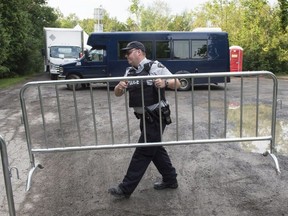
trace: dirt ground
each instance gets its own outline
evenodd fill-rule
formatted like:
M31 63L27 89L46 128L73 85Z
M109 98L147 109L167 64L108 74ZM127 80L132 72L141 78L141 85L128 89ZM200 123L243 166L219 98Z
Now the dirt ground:
M121 149L44 154L40 154L37 158L45 168L36 171L33 177L31 190L25 191L26 180L30 166L24 128L21 119L21 111L19 99L19 91L23 84L0 91L0 133L3 137L7 145L10 167L18 167L20 179L17 179L16 172L12 170L12 184L16 211L16 215L31 216L45 215L50 216L93 216L112 215L118 216L125 215L132 216L136 215L151 216L165 215L190 216L214 215L223 216L239 215L244 216L288 216L288 159L287 152L277 154L279 162L281 174L277 175L274 162L270 156L266 157L259 153L248 152L239 145L234 143L225 144L168 146L166 148L178 173L179 189L173 190L157 191L153 189L153 183L161 178L153 164L150 165L143 178L130 199L118 200L110 196L107 191L109 187L114 186L121 181L125 173L134 149ZM288 119L287 106L287 92L288 80L280 79L278 97L282 100L281 107L277 115L287 125ZM0 215L9 215L2 170L0 168ZM48 76L44 75L33 77L33 80L47 80ZM180 119L186 119L185 110L180 110ZM163 136L168 137L172 130L168 127ZM237 80L233 79L229 85L231 89ZM200 122L198 128L200 132L205 125ZM138 124L133 137L137 140ZM278 136L287 137L287 130ZM288 149L287 142L282 145L283 149ZM187 93L183 92L182 96L184 101ZM124 105L118 102L116 109ZM213 126L212 130L217 130L217 126Z

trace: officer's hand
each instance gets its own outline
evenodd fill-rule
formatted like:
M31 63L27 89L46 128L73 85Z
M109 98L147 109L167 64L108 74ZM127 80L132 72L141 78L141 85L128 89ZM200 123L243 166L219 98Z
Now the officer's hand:
M121 81L115 86L114 91L114 92L116 96L120 96L124 94L125 91L124 91L128 86L128 82L126 79L125 81Z
M120 81L117 86L118 86L119 90L123 90L122 91L128 87L128 81L124 80L126 81Z
M165 79L161 79L159 78L155 80L154 81L154 85L158 88L165 88Z

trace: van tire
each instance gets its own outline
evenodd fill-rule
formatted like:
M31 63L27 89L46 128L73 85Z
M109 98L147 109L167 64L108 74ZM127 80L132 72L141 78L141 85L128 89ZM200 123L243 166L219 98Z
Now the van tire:
M180 84L179 92L180 91L187 91L191 89L191 80L190 78L186 78L182 77L184 78L179 78ZM191 74L187 71L180 71L175 74Z
M81 79L78 75L74 74L70 74L66 77L67 81L69 79ZM81 83L77 83L76 85L75 83L75 90L78 90L82 88L82 87ZM69 90L73 90L73 85L72 84L68 84L66 85Z

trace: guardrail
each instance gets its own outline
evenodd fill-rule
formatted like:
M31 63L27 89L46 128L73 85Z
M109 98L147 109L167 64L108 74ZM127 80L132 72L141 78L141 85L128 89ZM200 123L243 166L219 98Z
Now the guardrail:
M9 215L11 216L16 216L15 209L13 194L11 180L11 174L9 168L8 156L7 151L6 144L4 140L0 134L0 148L2 164L4 178L6 193L8 203L9 211Z
M278 161L275 155L275 139L278 81L272 72L263 71L245 72L229 73L181 74L166 76L150 76L86 79L30 82L23 86L20 92L21 105L30 160L31 169L28 175L26 190L30 189L33 172L38 168L43 168L41 164L35 162L35 154L40 153L46 153L76 151L84 151L104 149L128 148L151 145L181 145L248 142L268 141L270 145L269 150L263 153L272 157L276 165L276 171L280 173ZM156 143L134 143L131 138L134 134L131 125L135 124L128 106L127 91L122 99L116 98L110 85L121 80L140 80L143 89L143 81L158 78L171 79L180 78L192 79L192 85L196 78L207 78L207 99L201 113L201 117L206 119L205 133L197 131L198 117L200 113L198 104L204 100L197 101L197 92L192 88L190 96L183 100L177 99L184 93L176 90L165 92L169 94L169 103L176 110L172 112L175 122L172 127L171 134L160 142ZM239 118L237 124L239 124L239 131L233 135L229 134L229 120L228 113L230 97L238 99ZM255 135L246 135L243 126L250 119L244 118L245 108L247 104L254 107L253 116ZM216 94L212 89L214 84L210 82L212 77L225 77L225 82L221 85L222 91L217 91L217 100L213 101ZM265 93L262 99L260 80L267 76L271 82L271 92ZM228 87L227 77L237 77L239 86L238 90L231 93ZM243 82L247 79L253 79L253 86L255 86L255 93L246 93ZM262 118L268 118L270 125L268 132L263 135L260 122ZM261 103L269 104L269 117L260 116ZM190 117L183 121L180 113L184 107ZM89 84L89 89L77 91L76 85ZM115 103L122 103L124 108L121 110L113 108ZM212 129L217 119L217 132ZM72 85L72 90L67 90L65 85ZM184 137L182 127L188 128ZM220 113L216 118L213 114L215 110ZM103 83L107 84L102 88L95 88ZM110 126L103 129L106 124ZM160 90L158 93L160 99Z

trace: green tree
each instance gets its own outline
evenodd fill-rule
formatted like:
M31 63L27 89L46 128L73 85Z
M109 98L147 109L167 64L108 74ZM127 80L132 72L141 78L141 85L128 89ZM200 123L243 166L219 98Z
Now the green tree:
M0 62L0 78L4 77L8 75L10 70L9 69L8 67L3 65L3 64L7 59L10 56L8 55L9 45L10 39L9 34L6 29L5 27L5 23L3 23L5 14L3 14L4 9L4 5L2 1L0 4L0 51L1 55Z
M241 41L239 40L246 51L245 55L244 68L247 70L268 70L273 71L277 70L277 58L276 53L271 48L272 44L270 43L274 40L270 40L277 36L273 30L273 22L277 21L274 15L266 1L260 0L255 1L247 0L242 0L241 4L243 8L244 18L241 34L243 35Z
M146 8L141 9L141 21L140 30L143 31L161 31L168 30L169 23L172 18L170 14L170 9L165 1L160 0L156 0L151 4L154 6L149 6Z
M127 24L130 30L133 31L140 31L141 21L141 13L144 7L140 2L140 0L130 0L131 4L129 8L130 15L128 19L127 20Z
M119 21L118 21L116 17L110 17L108 12L104 10L103 25L103 31L108 32L126 31L129 31L128 26L126 24Z
M38 72L43 70L43 59L41 50L42 50L44 44L44 40L43 27L54 25L57 25L57 17L52 8L45 6L45 0L33 0L29 3L27 2L26 8L29 20L31 24L30 29L30 33L27 39L26 45L28 49L24 49L22 54L23 58L20 65L24 65L20 68L24 73L29 72Z
M280 9L280 13L279 17L280 15L281 25L282 31L285 32L287 31L288 21L288 1L286 0L278 0Z
M13 76L15 73L21 75L33 72L39 72L43 61L41 54L41 48L43 45L43 27L50 24L55 24L57 17L54 13L53 9L44 5L46 4L45 0L2 0L0 4L0 14L1 20L0 22L1 28L0 32L1 36L1 50L0 71L6 71L5 76L7 76L7 71L9 71L8 76Z
M117 21L117 19L115 18L109 18L108 16L104 16L104 22L103 20L104 26L104 31L112 32L123 31L128 31L127 25L121 22Z
M213 0L204 4L193 13L193 28L198 27L218 27L229 33L229 40L231 45L238 45L244 48L244 70L267 70L275 72L285 71L284 66L288 64L284 62L287 57L287 35L281 32L280 18L278 14L278 8L271 8L266 0Z
M91 19L84 19L79 21L79 24L84 31L88 34L92 33L93 31L94 33L94 28L95 20L90 18Z
M66 17L62 17L58 19L60 24L60 27L63 28L74 28L80 21L80 20L75 13L72 13L70 14Z
M185 11L182 14L173 16L168 25L168 30L171 31L191 31L192 29L192 20L193 16L191 12Z
M23 8L23 4L27 3L23 0L18 1L16 0L2 0L3 7L2 16L2 25L5 30L6 34L5 40L9 40L9 44L6 50L7 57L3 63L3 66L9 68L11 72L21 73L20 68L18 68L18 62L24 61L23 60L22 52L28 50L25 46L28 40L29 35L31 27L31 24L29 20L28 13L22 10Z

